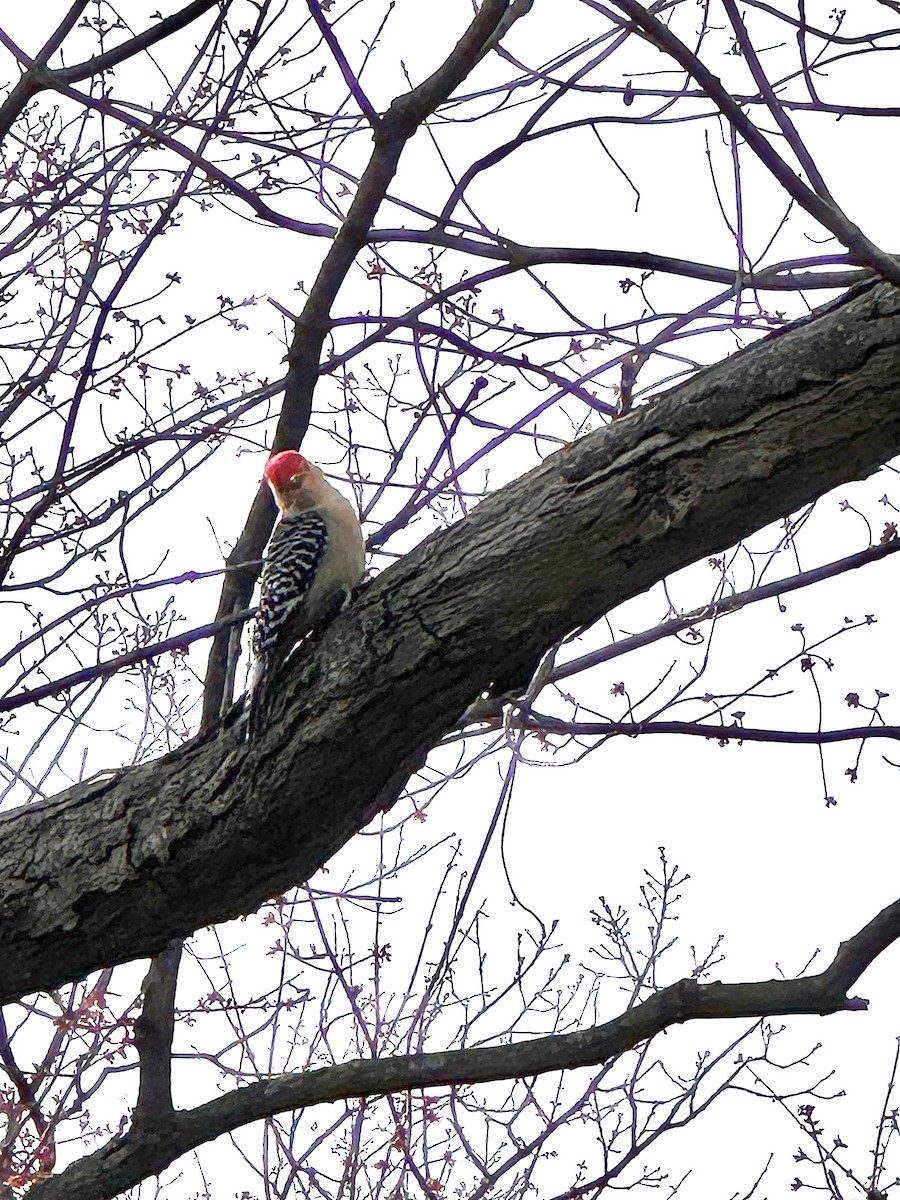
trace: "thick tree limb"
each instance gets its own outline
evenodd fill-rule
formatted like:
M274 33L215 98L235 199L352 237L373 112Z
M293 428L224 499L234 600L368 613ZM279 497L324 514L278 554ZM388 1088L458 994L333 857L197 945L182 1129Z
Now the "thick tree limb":
M108 1144L58 1175L37 1184L29 1193L30 1200L108 1200L164 1168L190 1150L262 1117L325 1102L417 1088L484 1083L600 1064L653 1037L667 1027L690 1020L740 1018L796 1014L830 1014L838 1011L866 1009L867 1001L847 995L863 971L900 936L900 901L895 901L840 947L832 964L821 974L807 978L731 984L683 979L599 1027L507 1045L348 1062L334 1067L277 1076L253 1083L191 1110L170 1113Z
M431 537L379 577L293 666L292 691L274 705L267 735L248 747L234 726L147 764L88 783L0 818L0 1000L81 976L93 968L158 952L173 937L252 909L267 898L305 880L383 806L391 803L433 746L488 683L501 692L522 686L545 647L690 562L715 552L838 484L867 475L900 448L900 291L880 284L707 370L653 404L551 456L537 469L488 498L464 521Z

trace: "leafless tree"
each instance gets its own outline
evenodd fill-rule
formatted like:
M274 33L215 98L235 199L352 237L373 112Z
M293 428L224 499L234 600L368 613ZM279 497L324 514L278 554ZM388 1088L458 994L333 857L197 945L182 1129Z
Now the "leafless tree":
M895 164L871 149L900 110L885 103L900 47L899 6L668 0L486 0L424 7L419 0L197 0L178 10L123 14L103 0L6 15L0 34L9 86L0 110L3 530L2 539L0 942L0 1187L41 1200L113 1198L194 1157L172 1195L222 1195L243 1170L257 1196L596 1196L611 1186L690 1187L656 1156L726 1094L771 1102L799 1129L793 1186L875 1198L891 1185L896 1063L866 1168L820 1113L840 1085L776 1017L865 1010L854 984L900 934L900 899L857 929L809 929L810 946L833 939L831 955L764 982L718 982L722 940L688 948L673 931L688 876L662 849L629 907L599 895L584 945L527 905L506 866L504 831L520 780L540 764L575 765L626 738L636 754L667 733L697 752L694 788L714 787L710 755L765 741L817 759L824 820L847 788L893 782L891 680L865 669L859 646L884 657L894 626L861 592L856 613L808 629L784 597L884 570L899 544L888 472L852 491L900 450L900 262L869 235ZM262 736L246 739L241 643L275 510L258 480L265 452L302 445L357 501L369 544L370 576L349 608L294 653ZM723 632L765 613L765 655L719 653ZM762 1177L735 1140L729 1194L754 1194ZM485 800L478 820L458 835L447 810L474 785ZM865 145L866 180L847 165ZM228 1135L229 1160L203 1146Z

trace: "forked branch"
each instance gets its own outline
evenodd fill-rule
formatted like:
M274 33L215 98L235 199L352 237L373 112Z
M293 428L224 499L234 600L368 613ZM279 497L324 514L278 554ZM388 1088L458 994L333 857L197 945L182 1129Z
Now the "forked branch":
M340 1100L378 1096L395 1091L480 1084L602 1064L670 1027L691 1020L753 1018L866 1010L868 1001L848 994L861 975L900 935L900 899L883 910L859 932L841 944L831 965L819 975L788 980L776 979L753 983L701 983L692 978L681 980L602 1025L579 1031L500 1046L348 1062L337 1066L264 1079L190 1110L173 1112L116 1139L58 1175L37 1184L28 1195L33 1200L107 1200L163 1169L188 1151L256 1120L282 1112Z

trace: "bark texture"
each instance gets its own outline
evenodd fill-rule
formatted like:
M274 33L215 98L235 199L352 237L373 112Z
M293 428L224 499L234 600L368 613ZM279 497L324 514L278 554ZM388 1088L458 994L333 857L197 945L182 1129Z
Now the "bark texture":
M378 578L297 660L263 737L248 746L237 723L151 763L70 789L58 797L0 817L0 1002L81 976L93 968L158 952L174 937L252 909L267 898L305 880L383 806L391 804L409 776L485 685L503 691L523 684L545 646L691 562L721 549L833 487L868 474L900 449L900 291L885 284L867 287L796 326L706 370L644 409L554 454L532 472L485 500L466 520L431 537Z

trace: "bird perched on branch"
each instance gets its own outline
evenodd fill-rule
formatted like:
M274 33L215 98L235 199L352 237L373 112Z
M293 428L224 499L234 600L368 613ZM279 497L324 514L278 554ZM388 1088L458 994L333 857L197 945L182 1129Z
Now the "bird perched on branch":
M321 469L298 452L288 450L271 456L263 474L281 513L267 547L261 577L259 603L251 637L253 660L250 683L250 734L258 730L266 711L274 671L295 643L322 621L335 615L364 574L365 548L359 520L353 506L327 481Z

